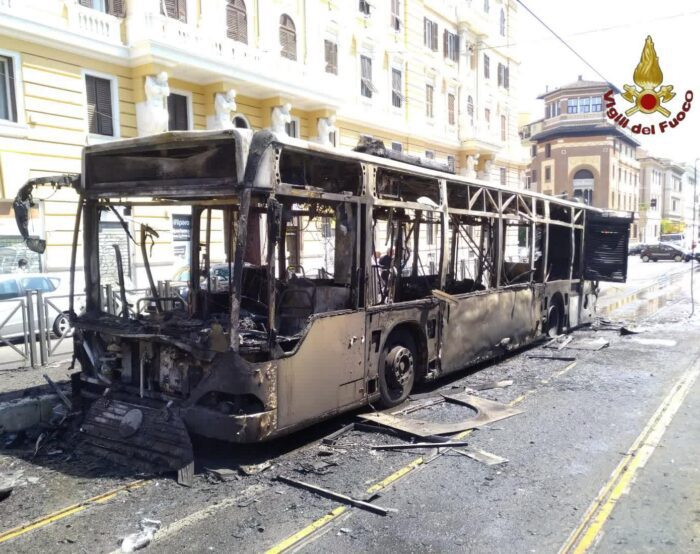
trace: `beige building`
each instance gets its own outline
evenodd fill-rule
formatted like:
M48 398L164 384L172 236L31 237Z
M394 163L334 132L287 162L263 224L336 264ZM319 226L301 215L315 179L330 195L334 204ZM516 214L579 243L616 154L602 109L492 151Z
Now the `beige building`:
M530 150L531 160L528 171L527 180L531 189L548 194L577 199L596 207L635 212L635 220L639 212L640 165L637 159L637 148L639 144L635 139L618 127L609 123L603 112L603 94L612 87L609 83L583 80L580 76L577 81L540 95L545 107L545 118L525 125L520 134ZM632 240L637 238L637 224L632 225Z
M388 147L453 164L458 173L519 187L523 177L514 101L518 83L518 61L506 44L517 43L518 8L514 0L388 0L384 2L324 0L0 0L0 215L0 241L8 257L23 255L10 211L10 201L27 178L62 172L79 172L83 145L138 136L161 130L204 129L232 125L259 129L271 126L280 114L286 118L285 132L303 139L329 141L341 148L353 148L362 134L382 139ZM32 265L54 273L67 269L75 198L62 191L40 201L31 229L50 244L43 258L32 258ZM170 211L134 213L160 231L153 264L159 276L166 279L173 271L175 221ZM153 102L167 106L166 122L154 117Z

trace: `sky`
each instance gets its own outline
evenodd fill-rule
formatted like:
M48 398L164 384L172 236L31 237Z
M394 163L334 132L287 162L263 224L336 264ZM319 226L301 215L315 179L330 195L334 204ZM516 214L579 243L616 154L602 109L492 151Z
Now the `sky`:
M580 60L523 8L519 6L519 32L512 47L521 61L519 89L522 112L529 112L533 121L544 116L543 103L535 98L544 92L548 84L550 90L576 80L580 74L587 80L604 80L594 70L621 89L624 84L634 85L633 72L639 62L646 35L652 36L663 75L663 85L672 84L677 96L664 105L675 115L681 108L686 90L692 90L696 95L685 118L677 127L658 134L658 122L666 119L660 113L632 116L631 123L657 123L657 135L638 138L650 154L692 164L700 155L700 3L696 0L668 0L664 2L645 0L522 0L525 4L580 54L594 69ZM617 107L632 107L618 96Z

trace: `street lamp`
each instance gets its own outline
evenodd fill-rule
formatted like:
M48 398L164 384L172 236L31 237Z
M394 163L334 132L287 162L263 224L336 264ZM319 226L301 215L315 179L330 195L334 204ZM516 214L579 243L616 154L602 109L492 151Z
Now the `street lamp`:
M693 195L693 210L692 221L691 260L691 312L690 317L694 316L694 310L695 306L694 299L694 271L695 251L698 235L697 236L696 219L697 191L697 176L698 162L700 158L696 158L694 162L694 172Z

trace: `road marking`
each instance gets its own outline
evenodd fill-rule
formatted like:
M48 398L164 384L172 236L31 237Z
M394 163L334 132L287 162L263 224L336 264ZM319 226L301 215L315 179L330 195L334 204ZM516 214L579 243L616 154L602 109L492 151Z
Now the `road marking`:
M30 522L6 531L0 534L0 544L34 530L45 526L85 510L94 504L101 504L110 500L122 492L125 492L139 488L148 483L146 480L138 480L76 504L67 507Z
M292 535L265 551L265 554L279 554L297 545L316 531L334 521L350 509L346 506L339 506L296 533ZM375 494L427 463L430 459L421 456L370 487L366 492L370 494ZM554 374L548 379L540 381L543 385L571 370L578 362L572 362ZM520 403L537 389L531 389L508 404L512 407ZM473 428L452 436L456 440L462 439L472 434ZM438 442L435 447L440 447Z
M700 373L700 358L692 366L686 370L673 387L616 468L583 517L581 523L571 534L559 551L559 554L582 554L589 550L601 536L602 529L618 501L628 491L636 472L646 464L661 440L666 430Z

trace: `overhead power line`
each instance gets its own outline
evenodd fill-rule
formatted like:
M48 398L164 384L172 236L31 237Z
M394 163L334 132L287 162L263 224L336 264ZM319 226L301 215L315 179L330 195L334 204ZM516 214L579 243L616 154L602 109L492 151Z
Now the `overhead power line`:
M607 83L611 82L599 71L580 54L555 31L536 14L526 5L520 0L515 0L542 25L560 41L564 45L578 58L596 74Z

